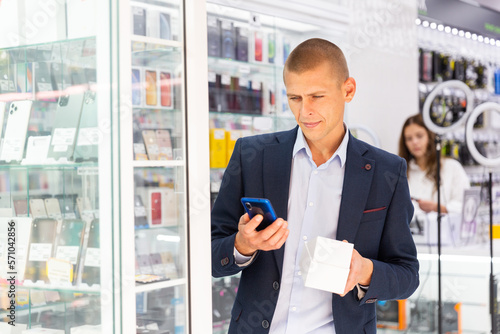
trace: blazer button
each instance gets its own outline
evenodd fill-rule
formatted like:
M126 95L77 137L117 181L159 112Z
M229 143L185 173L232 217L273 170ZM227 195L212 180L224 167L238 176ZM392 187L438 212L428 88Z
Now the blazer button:
M364 169L368 171L371 170L372 166L370 164L366 164L364 167Z
M274 290L278 290L279 288L279 283L276 281L274 281L273 284L273 288Z
M262 327L266 329L269 328L269 322L267 320L263 320L262 323Z

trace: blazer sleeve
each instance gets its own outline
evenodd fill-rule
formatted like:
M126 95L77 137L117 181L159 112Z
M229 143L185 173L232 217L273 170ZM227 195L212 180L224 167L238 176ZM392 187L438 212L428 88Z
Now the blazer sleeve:
M419 266L416 249L409 227L409 223L413 214L413 206L410 198L406 173L406 162L401 158L398 176L395 181L394 190L389 206L379 247L379 253L376 259L372 259L374 267L371 282L366 294L360 302L363 303L370 300L380 300L403 299L407 298L415 291L419 284Z
M237 265L234 258L234 243L240 217L244 214L244 210L239 199L243 196L243 191L242 146L242 137L236 141L234 150L223 177L218 195L212 209L211 216L212 274L215 277L222 277L236 274L244 268Z

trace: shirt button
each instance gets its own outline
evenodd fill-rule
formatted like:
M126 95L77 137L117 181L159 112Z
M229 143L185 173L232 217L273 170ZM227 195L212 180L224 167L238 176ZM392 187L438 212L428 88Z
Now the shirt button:
M313 172L316 176L318 173L318 171L316 170Z
M269 328L269 322L267 320L263 320L262 323L262 327L266 329Z
M292 307L291 310L295 312L296 311L296 307Z
M313 206L313 202L309 202L309 206L313 207L311 206Z
M302 272L301 274L301 271L298 271L297 274L299 276L301 276Z
M307 236L303 236L303 239L304 241L307 240Z
M279 288L279 283L276 281L274 281L273 284L273 288L274 290L278 290Z

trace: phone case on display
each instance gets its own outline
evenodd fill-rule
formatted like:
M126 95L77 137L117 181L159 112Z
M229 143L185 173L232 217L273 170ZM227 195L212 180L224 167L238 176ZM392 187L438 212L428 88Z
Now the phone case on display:
M44 201L46 211L49 218L53 218L58 220L62 220L62 215L60 207L59 200L56 198L45 198Z
M78 94L66 95L61 96L57 104L55 115L51 141L48 154L48 158L52 158L56 160L71 161L74 157L74 149L76 141L77 133L79 126L85 93L78 93Z
M15 214L18 217L24 217L28 216L28 206L27 199L15 199L17 200L13 200L13 203Z
M76 198L76 203L80 218L81 219L85 221L91 221L94 217L92 206L88 197L80 197L80 196Z
M162 71L161 73L160 71L160 93L161 99L160 97L161 105L162 107L173 108L173 94L172 75L170 72L166 72Z
M31 217L36 218L47 218L48 216L45 206L44 199L37 199L31 198L29 201L29 209Z
M100 238L99 223L99 219L94 219L91 223L89 229L88 238L83 250L82 253L85 254L84 258L84 262L82 268L82 273L81 282L89 285L98 284L100 283Z
M26 100L24 101L15 101L10 103L8 110L7 122L2 147L2 151L0 155L0 159L7 162L14 161L21 161L23 157L25 146L29 120L33 101Z
M154 70L146 70L145 73L146 91L145 96L146 94L146 104L152 106L156 106L157 104L157 72Z
M70 262L73 266L73 273L71 282L75 284L80 264L81 254L86 225L84 221L80 220L63 220L59 234L56 240L54 258Z
M87 90L84 96L83 105L81 113L80 120L74 153L74 159L76 162L87 161L92 161L96 162L98 159L98 148L102 137L102 133L98 127L97 102L97 93L91 90Z
M34 219L32 223L31 230L30 239L27 256L25 275L25 279L35 282L39 280L49 283L47 269L47 261L53 256L53 248L56 236L57 228L57 221L53 219L43 218L38 219Z
M173 149L171 139L170 131L166 129L162 130L156 130L156 137L159 149L159 154L158 159L161 160L173 160Z
M11 274L11 270L7 265L12 259L12 254L8 250L9 244L15 243L15 267L17 274L15 278L21 282L24 278L24 273L26 265L26 254L28 247L31 229L32 217L5 217L2 219L6 222L14 223L7 225L6 223L2 224L2 228L0 230L0 263L4 263L6 265L0 266L0 281L6 280ZM10 232L8 228L15 228L15 237L12 236L12 229ZM0 293L0 296L3 295L7 296L7 293Z

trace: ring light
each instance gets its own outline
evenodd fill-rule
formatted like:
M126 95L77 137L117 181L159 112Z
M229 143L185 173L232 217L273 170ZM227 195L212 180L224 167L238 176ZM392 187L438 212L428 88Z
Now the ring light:
M483 166L489 167L500 166L500 156L495 158L489 158L482 155L478 150L474 142L473 133L473 127L476 121L480 114L486 111L496 111L500 113L500 104L492 102L483 103L476 107L468 118L466 124L465 132L466 144L469 151L474 160Z
M423 119L425 124L429 130L437 134L442 134L453 131L460 126L467 119L467 115L471 113L474 100L474 94L470 88L463 82L458 80L448 80L450 81L445 81L436 85L429 95L426 97L423 108ZM463 90L466 96L466 111L462 117L456 122L449 126L445 127L440 126L434 123L431 118L431 105L436 96L446 88L453 88Z

